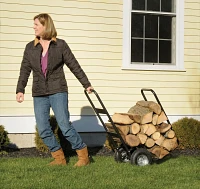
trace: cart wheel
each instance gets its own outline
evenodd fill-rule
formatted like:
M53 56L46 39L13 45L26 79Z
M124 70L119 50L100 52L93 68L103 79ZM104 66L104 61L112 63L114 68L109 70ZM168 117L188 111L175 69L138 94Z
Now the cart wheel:
M125 162L129 162L130 161L125 150L123 148L119 148L121 149L115 150L114 158L116 162L120 163Z
M150 151L149 153L146 149L142 148L138 148L140 149L137 149L132 153L131 158L131 164L134 164L139 166L143 166L152 164L152 157L150 153Z

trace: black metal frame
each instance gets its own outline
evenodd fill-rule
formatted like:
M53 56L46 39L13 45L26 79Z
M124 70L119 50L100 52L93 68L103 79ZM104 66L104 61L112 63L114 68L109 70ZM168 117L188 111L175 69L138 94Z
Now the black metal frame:
M146 88L146 90L144 87L142 90L141 88L141 93L145 101L147 101L147 99L144 93L144 91L150 91L154 96L158 104L160 105L161 109L165 114L166 115L168 124L170 124L171 126L171 124L166 113L165 112L163 107L161 103L160 102L160 101L157 96L155 92L154 91L154 90Z
M130 160L131 156L131 154L135 148L130 148L125 142L119 132L116 126L108 112L100 97L97 92L93 89L90 91L95 94L95 95L102 107L103 108L96 108L89 95L86 90L84 90L85 94L89 101L95 112L102 124L106 132L107 133L110 140L111 141L114 148L113 150L117 150L118 151L122 148L126 151L127 155L127 156ZM145 91L149 91L153 93L154 96L157 101L157 102L161 107L161 109L165 114L167 118L167 122L170 124L171 124L160 102L154 90L145 88L143 89L141 89L141 93L145 101L147 101L147 99L144 93ZM107 116L109 121L113 127L116 133L110 132L107 128L100 114L103 114ZM119 148L113 138L114 137L116 137L120 139L122 145Z
M114 148L113 150L119 150L119 147L117 146L115 141L114 141L113 137L115 137L119 138L122 144L122 146L127 153L127 154L130 159L131 155L130 151L127 145L120 134L116 126L108 112L106 108L98 94L93 88L91 91L92 92L93 92L98 100L102 107L103 108L96 108L89 95L86 90L84 91L89 101L95 112L102 124L106 132L107 133L110 140L111 141ZM108 130L100 114L103 114L107 116L108 117L108 121L110 122L116 133L115 133L108 131Z

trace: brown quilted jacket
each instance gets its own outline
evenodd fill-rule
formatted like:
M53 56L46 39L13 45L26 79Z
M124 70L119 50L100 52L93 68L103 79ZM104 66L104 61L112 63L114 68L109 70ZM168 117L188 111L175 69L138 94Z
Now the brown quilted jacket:
M52 38L49 46L48 53L48 62L46 78L45 78L41 68L41 61L42 47L37 38L36 39L27 44L24 53L23 59L21 64L20 73L17 86L16 93L20 92L25 93L25 88L27 84L29 76L32 70L33 75L32 96L40 96L54 94L60 92L67 92L68 90L67 83L64 72L63 67L65 63L67 66L84 87L85 89L91 85L86 75L80 66L78 62L65 41L61 39L56 38Z

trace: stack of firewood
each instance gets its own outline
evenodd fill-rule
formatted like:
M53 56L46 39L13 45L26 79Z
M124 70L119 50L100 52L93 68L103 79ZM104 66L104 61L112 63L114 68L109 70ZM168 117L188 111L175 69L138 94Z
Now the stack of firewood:
M167 117L164 111L163 111L158 103L151 101L146 101L142 100L137 102L135 106L131 107L128 113L114 113L112 119L120 134L124 140L127 145L134 147L141 145L145 145L148 150L158 158L160 159L167 155L171 151L175 149L178 145L177 140L175 133L172 129L172 127L167 121ZM111 123L107 123L105 124L109 132L115 132ZM116 138L113 140L120 142L118 138Z

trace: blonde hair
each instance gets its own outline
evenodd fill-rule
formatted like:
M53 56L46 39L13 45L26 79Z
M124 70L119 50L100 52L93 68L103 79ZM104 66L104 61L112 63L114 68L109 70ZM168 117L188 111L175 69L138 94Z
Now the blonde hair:
M57 32L54 25L52 18L47 14L46 13L42 13L37 15L33 18L35 19L33 20L38 19L40 23L44 26L45 26L45 30L43 35L42 36L43 39L48 40L52 39L54 36L56 39L57 33Z

